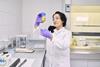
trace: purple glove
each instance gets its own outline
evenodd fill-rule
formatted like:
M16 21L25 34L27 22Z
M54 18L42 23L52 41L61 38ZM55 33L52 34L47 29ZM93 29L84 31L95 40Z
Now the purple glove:
M42 21L41 22L41 18L37 18L34 26L38 27Z
M46 22L45 21L45 15L47 15L43 12L42 12L38 14L36 20L36 21L34 26L37 27L41 24L40 23Z
M51 31L50 33L47 29L41 29L40 32L41 30L41 35L47 38L51 39L52 37Z

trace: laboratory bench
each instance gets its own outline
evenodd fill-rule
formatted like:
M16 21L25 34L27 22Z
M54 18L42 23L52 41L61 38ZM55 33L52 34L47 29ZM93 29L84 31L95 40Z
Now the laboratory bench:
M71 50L70 54L71 58L70 57L71 61L71 67L100 67L100 47L94 47L96 46L90 47L91 46L88 46L84 47L72 47ZM35 51L31 53L16 53L18 52L13 53L13 54L9 63L8 62L8 67L11 65L12 65L12 64L16 59L20 58L21 60L21 64L22 62L22 61L26 59L27 61L26 60L25 65L24 63L22 67L43 67L44 65L44 61L45 49L41 49L37 48L39 49L34 49ZM19 62L18 67L20 64Z
M43 62L45 51L44 49L34 49L36 50L32 53L15 53L14 57L24 58L29 59L30 59L34 60L31 67L43 67ZM28 67L29 67L30 64L28 64Z
M7 66L6 65L4 67L13 67L13 65L12 65L16 60L20 59L20 63L18 63L16 67L43 67L43 65L44 64L43 61L44 61L45 49L34 49L35 51L33 52L32 53L30 52L30 53L18 53L18 52L17 53L15 51L11 57L11 58L8 63ZM20 66L22 62L23 63L23 61L25 61L25 63L22 66ZM26 60L26 61L25 60Z
M75 46L77 47L72 47L71 50L71 67L100 67L100 47L98 46L83 46L85 47L81 46Z

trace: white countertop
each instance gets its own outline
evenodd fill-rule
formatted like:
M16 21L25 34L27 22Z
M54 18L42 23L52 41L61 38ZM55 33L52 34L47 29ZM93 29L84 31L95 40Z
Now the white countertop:
M32 53L14 53L9 62L8 61L8 66L5 66L3 67L7 67L13 63L16 59L20 58L20 63L18 63L17 67L24 59L27 59L27 61L25 62L26 63L21 66L24 67L41 67L43 63L43 59L45 54L45 49L34 49L36 50Z

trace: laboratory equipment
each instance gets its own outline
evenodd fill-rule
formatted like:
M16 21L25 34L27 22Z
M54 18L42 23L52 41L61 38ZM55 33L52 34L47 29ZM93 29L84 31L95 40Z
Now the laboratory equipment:
M27 60L26 58L18 67L21 67Z
M11 58L11 54L10 54L7 52L3 52L1 53L0 54L0 67L5 66L7 66Z
M34 49L30 48L17 48L14 50L18 53L31 53L35 51Z
M8 47L9 43L9 40L7 39L4 39L0 40L0 50L2 50Z
M4 66L6 63L5 57L4 59L3 56L0 56L0 66Z
M18 58L14 63L13 61L13 65L12 63L10 67L16 67L19 62L20 62L20 58Z
M16 37L16 46L15 51L18 52L26 52L24 53L29 52L33 52L35 51L31 48L27 48L26 45L28 45L27 35L19 35L17 36Z
M46 14L43 12L42 12L38 14L35 22L34 27L36 28L41 24L39 23L44 23L46 20L46 16L45 18Z
M26 39L27 35L17 35L16 38L16 47L21 48L25 48L26 46L27 39L26 41Z
M39 27L42 22L43 24L46 20L46 13L44 12L40 12L37 16L36 20L34 24L33 33L37 31L39 29L41 29Z

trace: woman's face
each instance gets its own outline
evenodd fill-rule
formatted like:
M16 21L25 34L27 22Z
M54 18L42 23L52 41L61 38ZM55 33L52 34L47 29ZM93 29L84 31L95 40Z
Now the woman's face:
M60 14L55 14L53 18L54 26L57 28L63 27L63 23L59 15Z

